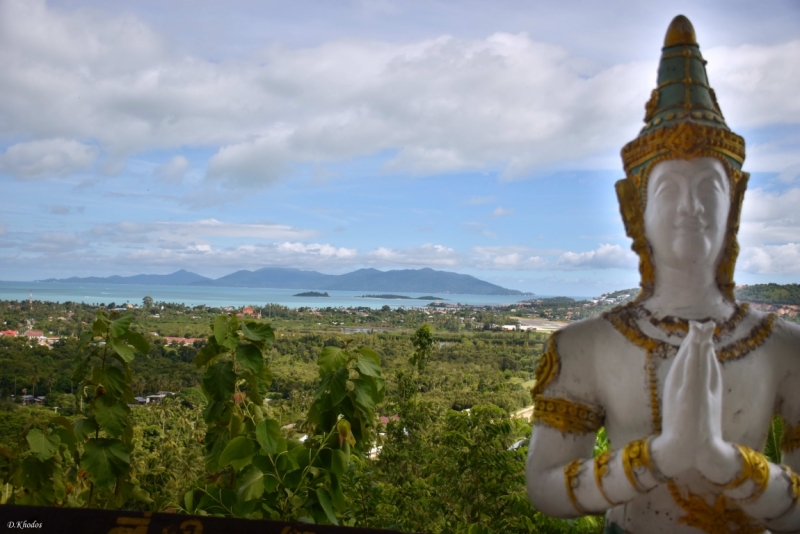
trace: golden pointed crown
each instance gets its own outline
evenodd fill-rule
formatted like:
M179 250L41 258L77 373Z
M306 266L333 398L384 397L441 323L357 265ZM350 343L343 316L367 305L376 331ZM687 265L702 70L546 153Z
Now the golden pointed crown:
M679 14L672 21L666 34L658 71L657 85L645 107L645 124L637 138L625 145L621 152L626 178L616 183L622 216L629 236L634 240L632 248L639 255L642 291L640 299L647 298L651 293L654 280L654 269L649 248L644 235L643 215L647 199L647 182L650 171L656 163L669 159L691 159L699 157L715 157L723 163L730 181L731 201L726 242L718 267L717 282L724 295L733 300L733 271L738 249L736 238L742 201L749 175L740 171L746 155L744 139L729 130L717 101L715 93L709 84L703 58L696 40L694 28L688 18Z

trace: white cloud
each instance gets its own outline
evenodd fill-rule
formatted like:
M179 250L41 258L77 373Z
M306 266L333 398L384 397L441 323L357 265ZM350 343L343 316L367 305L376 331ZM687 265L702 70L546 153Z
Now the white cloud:
M218 150L208 164L208 178L233 186L267 186L290 173L294 163L337 161L380 153L396 154L384 167L388 172L427 174L473 169L500 169L507 180L524 177L549 166L580 166L616 151L634 136L642 122L642 107L655 83L656 49L650 61L621 64L598 70L558 46L537 41L526 34L496 33L484 38L463 39L447 36L409 42L356 39L331 41L305 48L269 47L254 52L249 59L211 61L176 50L163 36L133 15L105 16L98 11L51 10L43 0L7 0L0 4L0 116L5 117L2 135L11 137L94 139L108 156L109 169L119 168L120 158L143 150L201 146ZM800 81L800 40L778 45L705 48L712 83L733 128L800 122L800 102L794 97ZM95 155L85 144L83 156L46 166L48 173L63 174L90 164ZM784 160L791 147L779 147L770 161ZM26 175L43 173L35 165L22 167Z
M727 121L733 128L756 127L774 124L800 123L800 103L793 92L786 89L800 85L800 44L800 39L773 46L753 45L743 45L734 47L722 46L703 51L704 57L708 60L709 80L716 93Z
M281 224L263 223L238 223L224 222L214 219L205 219L189 222L161 221L150 223L145 223L126 221L94 229L93 233L99 236L106 232L128 235L149 235L166 239L175 239L183 241L204 237L252 239L307 239L316 235L316 231Z
M797 208L800 203L800 188L794 187L780 193L767 192L760 188L751 189L746 192L743 206L739 236L739 242L744 247L760 246L764 244L779 244L800 242L800 215Z
M738 268L745 272L757 274L800 274L800 243L789 243L782 245L778 245L743 248L738 264Z
M353 258L357 256L357 250L341 247L337 248L328 244L319 244L315 243L309 244L284 242L276 246L279 252L287 252L313 255L328 258L338 258L342 259L349 258Z
M373 266L388 267L394 266L401 267L443 267L458 268L462 263L462 255L452 248L437 244L426 243L418 247L411 247L399 249L394 249L386 247L380 247L367 253L363 257L358 258L359 262Z
M800 163L789 166L783 169L780 173L778 177L779 180L785 183L791 183L797 180L800 176Z
M180 183L183 179L190 166L188 159L181 155L176 155L166 162L158 166L155 170L155 174L163 181L173 183Z
M24 247L25 251L43 253L47 254L74 253L86 246L87 244L86 240L74 234L63 232L47 232L38 235L35 240Z
M510 215L514 213L514 209L506 209L501 206L499 206L490 214L494 217L498 217L508 215Z
M90 168L94 163L98 154L98 147L84 144L77 141L58 138L25 142L12 145L0 156L0 173L6 173L22 179L28 179L52 177L61 177Z
M559 256L556 265L559 268L567 270L576 269L603 269L610 268L635 269L637 264L637 258L635 254L629 250L625 250L619 245L601 244L599 248L591 251L578 253L572 252L565 252Z
M549 258L554 251L532 249L527 247L515 246L479 247L470 248L470 262L472 266L486 270L543 270L551 267L552 262Z
M50 214L59 215L65 215L69 214L71 210L69 206L61 205L54 205L50 207L49 212Z

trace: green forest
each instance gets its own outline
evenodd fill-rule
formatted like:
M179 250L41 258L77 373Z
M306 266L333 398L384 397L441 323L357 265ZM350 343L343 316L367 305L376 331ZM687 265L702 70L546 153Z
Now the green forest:
M524 462L531 428L527 419L513 416L531 403L529 391L547 331L501 331L498 327L526 320L568 321L593 316L636 297L637 290L622 290L587 302L566 298L534 298L511 306L483 307L429 305L421 308L292 309L272 304L242 310L187 306L144 299L140 306L0 301L1 328L21 334L0 338L0 503L128 509L263 519L280 519L431 533L571 532L601 533L602 517L588 517L573 521L553 520L534 510L525 493ZM793 303L795 287L768 285L739 288L739 297ZM161 402L138 404L145 396L168 391ZM21 335L28 330L39 330L47 342ZM40 404L22 405L23 396L43 397ZM597 452L608 446L599 434ZM779 426L770 436L779 440Z
M34 328L59 339L50 345L22 336L0 338L0 501L4 503L129 509L264 519L279 519L435 533L544 532L601 532L602 518L590 517L575 521L552 520L532 508L524 488L524 460L531 428L527 420L512 415L530 403L531 380L547 334L532 332L499 332L482 326L511 321L518 308L440 312L423 309L295 310L273 305L253 308L254 316L148 301L134 309L123 311L114 303L104 305L1 302L3 328ZM161 403L137 405L135 398L170 391ZM41 405L21 406L25 394L45 397ZM192 342L178 346L173 338L188 339Z

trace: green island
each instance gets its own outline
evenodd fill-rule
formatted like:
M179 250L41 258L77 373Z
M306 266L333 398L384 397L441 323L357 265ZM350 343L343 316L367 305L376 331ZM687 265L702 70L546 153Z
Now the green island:
M357 298L372 298L390 300L402 299L407 300L422 300L439 301L448 300L443 298L434 296L428 296L412 297L400 295L388 294L379 294L375 295L363 295Z
M295 297L329 297L331 296L327 293L329 292L325 292L307 291L309 292L304 292L292 295Z
M524 472L534 374L550 331L570 322L599 315L636 297L639 289L627 289L583 301L565 297L531 299L504 306L443 305L437 308L367 307L290 308L274 304L218 308L154 301L151 297L121 313L114 302L99 305L0 300L0 504L88 507L289 520L416 532L505 532L602 533L603 519L591 516L569 521L551 519L533 508L526 496ZM800 298L794 286L763 285L737 288L738 296L796 323ZM765 450L774 462L781 429L774 427ZM609 447L602 429L596 441L596 455Z

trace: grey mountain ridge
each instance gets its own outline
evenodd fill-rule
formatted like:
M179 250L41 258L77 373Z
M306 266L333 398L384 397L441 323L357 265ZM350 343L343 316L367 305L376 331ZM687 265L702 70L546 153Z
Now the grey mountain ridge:
M42 280L46 282L164 285L265 288L286 289L365 291L474 294L487 295L524 295L525 293L486 282L469 275L434 270L429 268L382 271L373 268L361 269L341 275L329 275L317 272L290 268L263 268L255 271L241 270L217 279L211 279L182 269L169 275L149 275L97 277L54 279Z

